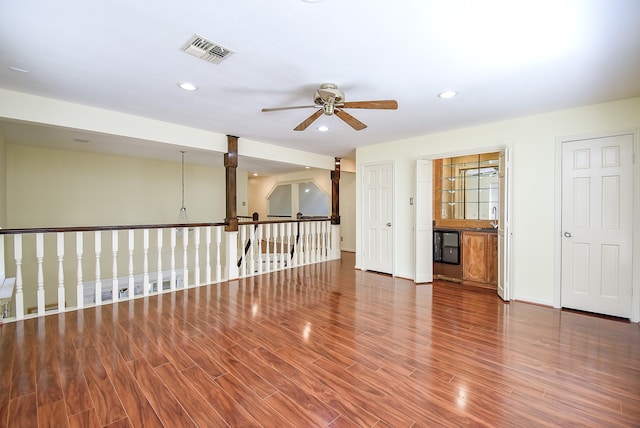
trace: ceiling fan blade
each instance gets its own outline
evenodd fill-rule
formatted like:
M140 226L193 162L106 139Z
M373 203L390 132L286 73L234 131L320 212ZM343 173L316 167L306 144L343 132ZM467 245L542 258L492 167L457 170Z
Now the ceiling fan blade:
M348 113L342 110L336 108L334 111L334 114L344 121L350 126L354 129L358 131L366 128L367 126L352 116Z
M296 131L302 131L304 130L323 114L323 110L319 109L302 122L296 127L293 129Z
M364 101L346 102L338 104L339 107L344 108L350 108L373 109L389 109L394 110L398 108L398 104L396 100L376 100L374 101Z
M260 110L263 112L279 111L284 110L298 109L309 108L317 108L322 106L314 105L307 105L305 106L294 106L286 107L268 108L264 108Z

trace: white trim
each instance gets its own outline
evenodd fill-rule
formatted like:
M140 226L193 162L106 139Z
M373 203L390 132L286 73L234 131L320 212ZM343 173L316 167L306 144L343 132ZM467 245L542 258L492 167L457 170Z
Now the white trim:
M419 159L415 161L413 206L414 210L414 282L419 283L429 283L433 282L433 247L432 243L433 231L432 221L433 219L433 161L423 159ZM428 194L429 197L423 197ZM419 199L416 195L420 195Z
M475 154L498 152L509 150L511 158L511 169L509 172L511 175L511 193L510 197L511 203L504 209L509 210L510 226L509 232L511 236L510 243L508 247L509 255L507 258L510 264L509 269L509 278L504 281L508 282L509 290L508 292L510 300L515 300L516 293L515 292L516 287L514 269L514 264L513 244L514 240L513 233L515 220L513 214L514 198L515 194L514 190L513 173L514 164L513 159L515 151L515 143L510 142L500 146L484 147L475 150L472 148L463 150L439 153L420 156L416 159L429 160L433 161L437 159ZM529 301L536 303L551 305L551 302L537 302L534 298ZM431 241L430 245L433 245L431 235L430 239ZM519 296L518 300L523 299ZM416 199L419 196L415 195Z

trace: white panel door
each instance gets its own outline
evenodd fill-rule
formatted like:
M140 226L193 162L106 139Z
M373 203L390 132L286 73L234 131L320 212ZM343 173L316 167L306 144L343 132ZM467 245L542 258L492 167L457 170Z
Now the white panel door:
M499 210L498 235L498 280L497 293L503 300L508 301L511 299L511 286L510 282L511 276L511 188L511 148L507 148L500 153L499 161Z
M628 318L631 312L632 271L633 134L614 136L566 142L562 144L562 234L561 303L563 307Z
M363 205L363 247L364 251L363 258L364 269L385 273L393 274L393 164L391 162L365 166L364 168L363 181L364 198Z
M433 189L432 160L417 160L416 165L415 210L415 277L414 281L418 283L433 282L433 228L432 223Z

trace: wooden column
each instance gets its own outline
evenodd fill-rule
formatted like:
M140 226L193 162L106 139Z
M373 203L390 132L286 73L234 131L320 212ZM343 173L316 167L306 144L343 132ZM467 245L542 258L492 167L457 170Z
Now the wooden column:
M335 170L331 171L332 193L332 205L331 224L336 225L340 225L339 204L339 190L340 170L340 166L341 160L337 156L335 159Z
M236 173L236 169L238 165L238 137L228 135L228 151L224 156L224 163L226 174L226 206L225 231L238 231L237 204Z

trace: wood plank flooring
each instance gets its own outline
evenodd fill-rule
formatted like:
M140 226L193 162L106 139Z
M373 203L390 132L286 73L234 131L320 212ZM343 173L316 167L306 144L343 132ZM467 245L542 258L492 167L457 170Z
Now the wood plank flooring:
M0 329L0 427L381 427L486 426L497 427L588 426L599 427L640 427L640 328L637 324L517 302L504 303L492 292L441 282L421 285L388 276L354 270L354 254L344 253L341 260L200 288L2 325Z

